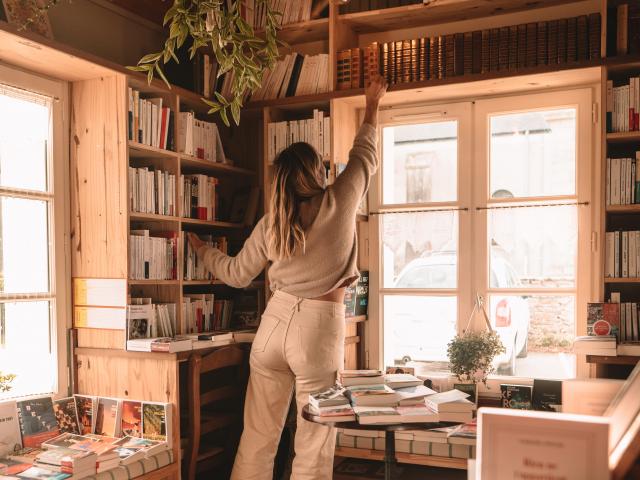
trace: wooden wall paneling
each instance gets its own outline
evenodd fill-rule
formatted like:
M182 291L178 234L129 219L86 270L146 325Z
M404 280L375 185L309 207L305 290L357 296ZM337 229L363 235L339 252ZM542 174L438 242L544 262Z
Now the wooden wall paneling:
M70 181L71 191L71 238L72 276L92 278L127 278L127 250L128 218L126 128L126 79L123 75L115 74L111 76L73 82L71 89Z
M101 352L95 349L90 352L78 351L76 356L77 372L77 393L88 395L172 403L173 451L175 461L180 462L180 424L179 381L178 362L175 355L157 353L136 355L129 352L120 354L107 351Z
M126 345L126 334L125 330L112 330L85 328L76 328L77 343L77 347L82 348L97 348L125 350Z

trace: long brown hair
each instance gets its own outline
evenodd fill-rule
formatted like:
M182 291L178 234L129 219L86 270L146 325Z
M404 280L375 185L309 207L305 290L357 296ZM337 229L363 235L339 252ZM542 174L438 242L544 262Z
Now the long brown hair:
M279 153L274 162L274 173L271 191L270 208L270 218L268 232L268 242L269 250L279 259L287 259L292 257L297 249L305 250L305 235L299 212L300 203L313 197L323 192L325 187L323 166L322 159L311 145L303 142L299 142L291 145Z

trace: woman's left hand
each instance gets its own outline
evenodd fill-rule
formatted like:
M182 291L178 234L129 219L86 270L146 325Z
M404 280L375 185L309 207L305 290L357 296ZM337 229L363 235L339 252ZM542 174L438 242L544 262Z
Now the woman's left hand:
M205 245L205 241L204 243L196 234L189 232L188 231L187 236L188 240L192 248L197 252L201 246Z

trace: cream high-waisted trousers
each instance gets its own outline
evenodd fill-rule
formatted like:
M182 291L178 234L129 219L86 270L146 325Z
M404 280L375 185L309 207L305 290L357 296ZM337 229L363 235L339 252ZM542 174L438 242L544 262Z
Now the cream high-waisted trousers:
M276 451L295 387L298 414L295 438L295 458L293 463L291 480L328 480L332 478L333 460L336 436L335 429L306 421L300 415L301 410L308 402L309 393L320 391L334 384L337 370L343 369L345 317L344 305L334 302L303 299L277 290L270 300L264 313L251 350L250 361L251 368L244 413L244 427L231 478L235 480L271 480Z

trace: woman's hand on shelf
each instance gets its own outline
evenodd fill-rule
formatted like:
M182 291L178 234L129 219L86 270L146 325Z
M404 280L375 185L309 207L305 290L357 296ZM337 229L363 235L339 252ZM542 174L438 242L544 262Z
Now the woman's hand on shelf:
M364 123L368 123L375 127L377 126L379 102L385 95L388 85L386 80L381 75L377 75L372 78L370 82L365 88L366 106L364 119Z
M187 238L192 248L197 252L201 246L205 245L205 241L204 243L196 234L191 232L187 232Z

